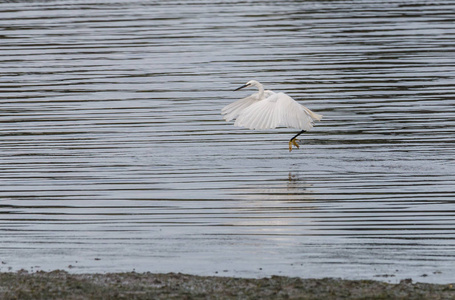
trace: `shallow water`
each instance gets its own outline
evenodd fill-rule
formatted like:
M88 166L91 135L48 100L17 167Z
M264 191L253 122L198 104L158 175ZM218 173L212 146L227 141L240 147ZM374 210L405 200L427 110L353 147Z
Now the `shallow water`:
M74 272L146 271L253 277L278 276L366 278L395 282L404 278L437 283L455 282L455 128L455 30L453 1L327 1L118 1L27 1L0 4L0 136L0 271L65 269ZM255 131L239 128L223 121L219 109L254 90L231 91L251 79L257 79L275 91L284 91L325 118L301 138L301 149L288 153L287 142L296 132L292 130Z

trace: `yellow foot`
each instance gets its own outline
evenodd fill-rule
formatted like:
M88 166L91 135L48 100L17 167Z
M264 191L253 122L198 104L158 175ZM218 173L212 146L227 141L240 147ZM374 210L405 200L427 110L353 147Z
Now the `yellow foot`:
M292 149L292 145L296 146L296 148L299 148L299 144L297 143L297 139L291 139L289 142L289 150L291 153Z

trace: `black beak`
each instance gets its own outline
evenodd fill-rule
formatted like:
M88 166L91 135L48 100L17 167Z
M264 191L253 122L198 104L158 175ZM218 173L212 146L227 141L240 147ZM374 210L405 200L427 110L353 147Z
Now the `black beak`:
M235 91L237 91L241 89L249 86L250 85L246 84L234 90Z

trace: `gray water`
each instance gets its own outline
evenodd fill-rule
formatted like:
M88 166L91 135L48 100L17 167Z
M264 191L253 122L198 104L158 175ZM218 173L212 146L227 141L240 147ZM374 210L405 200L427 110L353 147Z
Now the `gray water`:
M425 282L455 282L455 5L452 1L206 1L63 1L6 1L0 7L0 271L64 269L73 272L149 271L248 277L279 275L318 278L322 277L363 278L396 282L404 278ZM252 78L260 81L269 89L285 92L325 118L301 139L301 149L289 152L287 142L297 131L289 129L254 131L236 127L222 119L219 109L255 90L232 91Z

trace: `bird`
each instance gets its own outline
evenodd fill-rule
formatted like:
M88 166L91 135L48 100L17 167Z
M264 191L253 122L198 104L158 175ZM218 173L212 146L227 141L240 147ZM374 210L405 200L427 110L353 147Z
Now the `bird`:
M255 80L250 80L245 84L234 90L235 91L248 87L257 87L258 91L247 97L236 101L226 106L221 110L224 120L229 121L235 120L234 126L247 128L255 130L272 129L279 127L283 127L299 129L302 130L289 140L289 151L293 151L293 146L299 148L297 137L313 127L315 121L320 121L323 116L315 113L306 107L302 105L286 94L281 92L277 93L270 90L264 90L264 86L259 82Z

